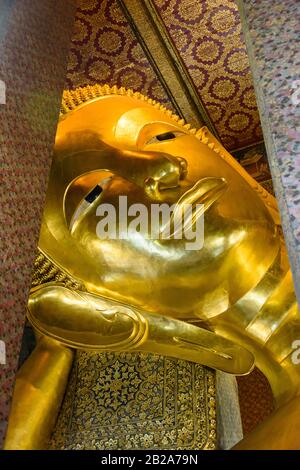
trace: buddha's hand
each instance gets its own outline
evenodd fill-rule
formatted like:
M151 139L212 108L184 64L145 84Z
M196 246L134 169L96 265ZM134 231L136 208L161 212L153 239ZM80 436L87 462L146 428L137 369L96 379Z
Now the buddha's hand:
M207 330L182 321L143 311L130 306L108 299L84 292L73 291L56 284L47 284L32 291L29 299L28 310L28 317L35 329L41 333L55 339L68 346L75 348L89 349L101 352L110 351L145 351L187 360L238 375L249 373L254 366L254 359L251 353L245 349L226 339Z

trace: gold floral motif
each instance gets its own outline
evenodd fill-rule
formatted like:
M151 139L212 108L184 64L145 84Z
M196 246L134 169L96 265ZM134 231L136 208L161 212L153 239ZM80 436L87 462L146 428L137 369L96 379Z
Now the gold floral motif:
M113 353L101 354L82 351L78 351L74 364L68 388L57 425L51 441L51 448L64 449L216 449L215 391L215 373L200 365L155 355L122 353L118 354Z

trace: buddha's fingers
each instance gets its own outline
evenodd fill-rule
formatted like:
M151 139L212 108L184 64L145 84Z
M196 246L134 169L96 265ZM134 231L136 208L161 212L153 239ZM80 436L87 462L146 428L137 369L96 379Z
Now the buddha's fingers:
M40 332L57 340L70 347L102 351L145 351L187 360L238 375L249 373L253 367L254 363L253 355L245 349L231 341L206 330L179 320L140 310L134 307L128 306L109 299L82 292L73 291L61 286L49 284L32 292L29 302L29 318L36 329Z
M147 340L138 348L141 350L178 358L194 362L229 373L239 375L243 375L248 373L254 368L254 357L249 351L233 342L205 329L171 318L145 313L145 317L148 322L148 333Z

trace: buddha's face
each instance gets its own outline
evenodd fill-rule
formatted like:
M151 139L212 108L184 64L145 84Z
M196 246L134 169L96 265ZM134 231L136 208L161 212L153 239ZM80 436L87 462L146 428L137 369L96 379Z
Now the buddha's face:
M278 240L274 224L262 200L239 173L219 155L159 109L146 102L127 96L115 96L109 95L85 104L66 115L59 123L56 144L56 156L53 166L45 214L46 224L57 240L66 245L61 251L69 250L70 265L64 267L83 280L88 290L101 293L150 310L184 319L199 317L205 319L222 313L258 283L274 260L278 251ZM171 205L183 199L187 193L193 203L204 203L204 243L201 249L186 249L186 240L159 240L136 233L125 239L100 239L96 231L99 220L97 209L102 203L111 203L118 210L120 196L128 196L128 204L142 203L149 209L152 204L162 202ZM60 223L54 212L57 192L64 198L65 221L73 248L68 248L67 236L59 235ZM103 191L88 204L83 200L87 194L92 194L97 184Z

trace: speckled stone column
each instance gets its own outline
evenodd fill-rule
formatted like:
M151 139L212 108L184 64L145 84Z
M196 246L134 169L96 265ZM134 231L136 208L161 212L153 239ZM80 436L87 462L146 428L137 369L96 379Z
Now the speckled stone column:
M258 104L274 186L279 205L284 233L289 255L298 301L300 303L300 49L299 45L300 35L300 0L286 0L281 2L272 0L239 0L238 2L253 75Z
M72 31L75 12L75 2L68 0L0 0L0 174L1 178L0 205L0 377L0 445L5 433L10 402L18 359L25 316L25 311L31 279L31 271L36 251L53 145L62 92L64 84L70 39Z

